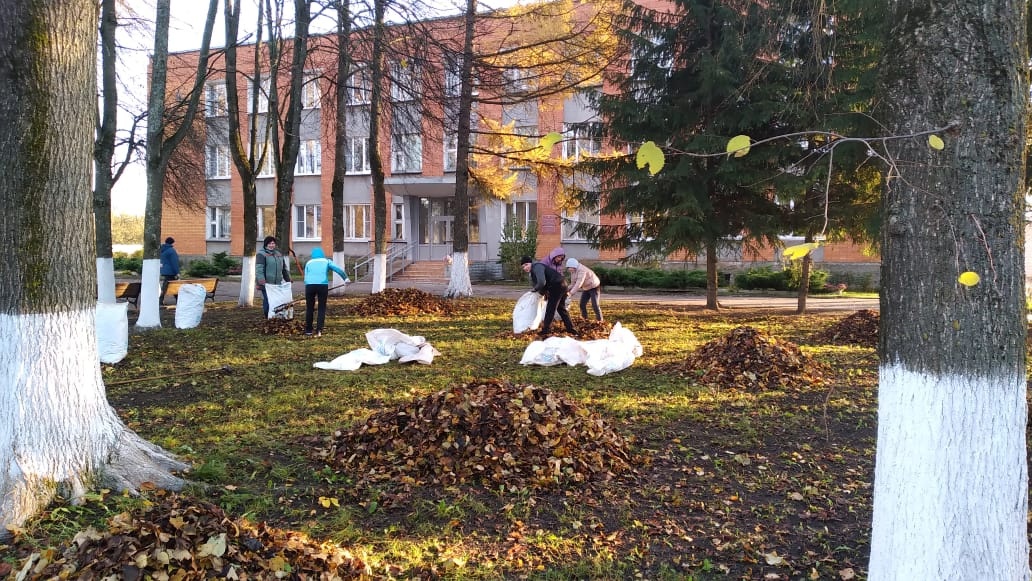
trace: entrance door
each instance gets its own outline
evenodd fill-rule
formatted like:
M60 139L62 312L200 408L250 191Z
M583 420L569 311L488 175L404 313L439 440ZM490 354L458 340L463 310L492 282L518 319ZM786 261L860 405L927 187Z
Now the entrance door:
M453 241L454 203L453 198L420 198L420 204L419 229L420 233L418 254L420 260L440 260L451 253Z

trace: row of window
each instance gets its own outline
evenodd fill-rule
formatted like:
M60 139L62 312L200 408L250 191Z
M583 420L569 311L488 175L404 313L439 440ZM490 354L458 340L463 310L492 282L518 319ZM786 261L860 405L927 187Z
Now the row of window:
M345 204L343 208L344 240L367 241L372 239L372 206L368 204ZM321 204L295 205L293 209L293 241L321 241ZM207 240L231 240L231 217L230 208L226 206L208 206L207 211ZM519 201L506 204L504 208L504 218L506 222L514 220L523 228L527 229L537 224L537 204L533 201ZM274 211L273 206L259 206L258 211L258 241L275 232ZM393 240L406 240L404 227L405 221L405 207L403 203L395 203L393 211ZM582 211L571 214L563 213L565 219L598 223L598 214L593 211ZM573 232L573 224L565 224L563 230L563 240L580 241L585 237Z
M582 156L599 154L601 144L597 123L565 124L562 146L563 159L579 160ZM418 133L394 134L392 141L392 173L410 173L422 171L422 136ZM368 137L349 137L345 154L346 174L366 174L370 172L369 141ZM305 140L300 143L298 159L294 171L295 175L321 175L322 150L320 140ZM228 179L230 175L230 153L228 145L211 144L206 147L206 177L210 179ZM449 131L445 134L444 147L444 171L455 171L457 162L457 133ZM270 177L276 175L270 148L266 146L266 158L257 175L263 177Z

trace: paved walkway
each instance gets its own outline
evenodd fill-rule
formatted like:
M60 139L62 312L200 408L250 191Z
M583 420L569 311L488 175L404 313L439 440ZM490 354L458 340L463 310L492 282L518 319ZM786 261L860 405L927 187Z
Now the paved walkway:
M674 291L637 289L629 290L607 288L603 290L602 302L640 302L657 304L705 307L705 295L697 291ZM784 295L777 296L738 293L720 295L719 299L722 306L732 309L739 308L747 309L762 308L794 311L797 305L797 297ZM811 312L822 311L853 311L862 309L879 310L879 300L847 297L810 297L807 302L807 310ZM529 289L529 284L523 285L496 283L473 285L473 296L478 297L499 298L516 300ZM221 279L215 297L217 301L238 301L240 281L235 278ZM435 295L443 295L447 288L446 282L406 284L388 283L388 288L416 288ZM371 283L362 282L347 285L346 295L365 295L371 293ZM304 297L304 284L296 280L293 285L295 297Z

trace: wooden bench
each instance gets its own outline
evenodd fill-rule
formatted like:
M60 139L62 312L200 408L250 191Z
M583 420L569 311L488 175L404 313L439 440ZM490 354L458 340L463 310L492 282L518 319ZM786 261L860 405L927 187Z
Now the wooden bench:
M128 303L138 310L138 301L141 290L141 282L116 282L115 285L114 292L116 300L123 299Z
M164 296L170 294L177 299L179 290L182 285L191 284L199 284L204 287L206 294L206 300L215 301L215 295L219 280L218 278L203 278L199 279L181 279L167 282L163 284L161 297L163 302Z

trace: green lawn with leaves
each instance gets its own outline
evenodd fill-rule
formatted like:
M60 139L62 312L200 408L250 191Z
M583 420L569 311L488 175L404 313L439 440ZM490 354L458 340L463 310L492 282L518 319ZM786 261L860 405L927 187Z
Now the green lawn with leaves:
M103 367L109 400L129 427L192 464L191 485L175 503L210 502L225 512L227 519L242 518L344 548L364 563L369 579L859 579L865 576L871 510L877 361L873 347L828 344L813 338L851 312L799 316L770 310L734 310L712 313L695 308L612 302L605 305L606 318L632 330L645 351L629 369L597 378L582 367L519 365L529 339L511 334L512 301L475 298L455 301L455 313L381 317L350 314L363 297L331 298L325 336L313 339L290 333L265 335L260 308L241 309L225 302L207 307L199 329L176 330L171 309L162 310L164 329L131 335L129 354L120 364ZM331 450L338 433L362 425L372 414L397 409L445 389L493 379L546 388L595 415L630 442L634 468L605 479L543 487L369 480L343 469ZM695 349L744 325L796 346L823 366L823 380L757 390L700 382L701 372L672 373ZM31 552L57 559L68 541L90 527L103 532L118 515L167 503L168 496L152 490L139 499L101 491L82 506L56 505L18 532L13 543L1 549L0 573L15 574ZM366 345L365 333L380 327L426 337L440 353L431 365L389 363L348 372L319 370L312 366ZM287 579L294 570L282 554L268 551L256 558L275 560Z

